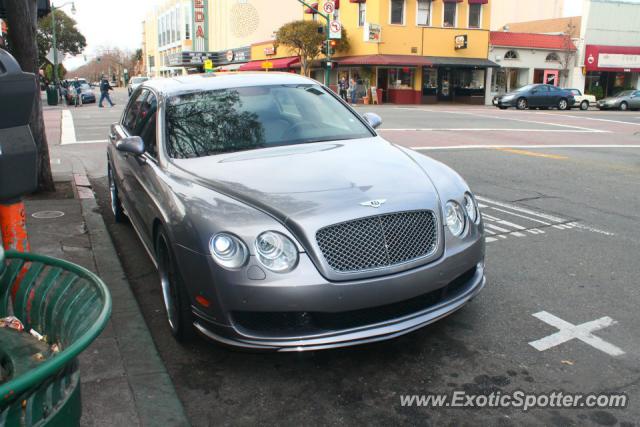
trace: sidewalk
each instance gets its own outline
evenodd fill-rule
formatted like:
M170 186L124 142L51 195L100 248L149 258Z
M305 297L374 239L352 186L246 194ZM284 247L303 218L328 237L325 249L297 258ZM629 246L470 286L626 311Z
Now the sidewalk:
M73 164L74 176L57 176L57 192L52 195L37 196L26 199L27 225L33 252L65 259L81 265L98 274L109 287L113 300L113 310L111 320L103 333L80 357L83 413L82 426L185 426L189 424L180 401L152 340L151 336L127 281L90 187L81 167ZM44 110L49 144L53 146L59 144L61 107L50 107Z

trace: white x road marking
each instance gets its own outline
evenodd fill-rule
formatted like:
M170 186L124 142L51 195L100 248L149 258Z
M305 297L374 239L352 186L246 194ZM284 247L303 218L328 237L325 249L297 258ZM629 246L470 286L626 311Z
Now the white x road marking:
M574 325L559 318L545 311L541 311L532 315L544 322L559 329L556 333L535 341L529 342L529 344L538 350L543 351L574 339L578 339L612 356L619 356L626 353L616 346L601 339L593 335L592 332L600 330L618 323L608 316L578 325Z

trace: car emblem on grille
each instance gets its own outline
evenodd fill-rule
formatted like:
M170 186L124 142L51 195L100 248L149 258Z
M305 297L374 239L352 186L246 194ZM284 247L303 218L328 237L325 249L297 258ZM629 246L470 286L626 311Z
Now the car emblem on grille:
M373 200L361 203L359 203L363 206L369 207L378 208L383 204L386 203L386 199L376 199L378 200Z

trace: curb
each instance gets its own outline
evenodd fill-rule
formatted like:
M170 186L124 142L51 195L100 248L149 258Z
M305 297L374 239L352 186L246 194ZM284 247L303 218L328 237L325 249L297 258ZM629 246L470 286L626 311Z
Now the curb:
M93 255L98 275L106 282L112 295L113 305L111 318L114 332L132 393L141 426L189 426L190 424L170 378L156 348L136 300L131 290L94 196L89 182L85 174L73 174L73 182L77 197L80 201L83 215L93 250Z

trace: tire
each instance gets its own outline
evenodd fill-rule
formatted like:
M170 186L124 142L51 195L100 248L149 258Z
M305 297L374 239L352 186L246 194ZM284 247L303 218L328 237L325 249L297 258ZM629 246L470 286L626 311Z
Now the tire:
M569 104L567 100L568 99L563 98L559 100L558 105L558 110L563 111L568 110L569 108Z
M519 110L523 110L527 109L528 105L528 102L526 98L520 98L517 100L516 107Z
M584 110L582 111L588 110L589 106L589 101L585 101L587 100L583 101L582 101L580 105L580 110Z
M112 212L116 223L121 223L126 222L127 218L121 203L119 196L119 191L117 185L113 176L112 170L110 166L108 166L108 179L110 195L111 207Z
M623 101L620 105L619 109L622 111L626 111L628 110L628 106L627 102Z
M175 259L170 242L164 229L160 228L157 234L155 243L156 257L158 264L158 270L167 320L171 333L178 342L186 343L192 340L195 334L189 296L186 290L177 267Z

